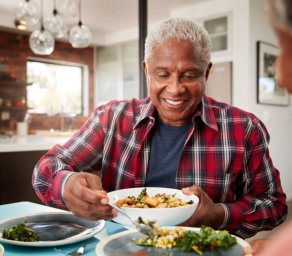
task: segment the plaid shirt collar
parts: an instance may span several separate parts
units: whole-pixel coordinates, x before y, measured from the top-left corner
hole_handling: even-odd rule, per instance
[[[213,129],[218,132],[218,128],[217,124],[212,107],[212,106],[209,99],[205,94],[202,99],[201,104],[200,103],[197,110],[192,117],[193,123],[196,117],[200,117],[203,122],[212,129]],[[142,105],[142,109],[141,113],[137,118],[137,120],[133,128],[134,129],[135,129],[141,125],[145,121],[149,119],[155,121],[155,117],[156,109],[150,100],[149,96],[145,101],[145,105]]]

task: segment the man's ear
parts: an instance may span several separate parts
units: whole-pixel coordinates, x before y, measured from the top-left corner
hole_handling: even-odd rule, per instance
[[[145,73],[145,77],[147,78],[148,71],[147,70],[147,66],[145,60],[142,62],[142,65]],[[147,80],[148,79],[146,79],[146,80]]]
[[[211,61],[208,65],[208,67],[207,67],[205,76],[206,82],[208,80],[209,74],[212,66],[212,62]]]
[[[146,62],[144,60],[143,63],[142,63],[145,74],[146,82],[148,93],[149,95],[149,89],[150,83],[149,79],[150,79],[148,75],[148,71]]]

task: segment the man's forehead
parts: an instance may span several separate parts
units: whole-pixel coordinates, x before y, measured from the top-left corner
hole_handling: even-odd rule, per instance
[[[167,48],[177,48],[188,47],[191,49],[195,50],[196,46],[190,39],[176,38],[169,38],[162,41],[158,41],[153,45],[152,49],[153,51],[157,49],[166,47]]]

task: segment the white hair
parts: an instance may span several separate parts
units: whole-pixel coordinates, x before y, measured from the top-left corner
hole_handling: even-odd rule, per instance
[[[292,1],[290,0],[266,0],[265,5],[266,12],[268,17],[271,24],[274,28],[278,27],[282,27],[288,29],[291,33],[292,31]]]
[[[208,34],[206,30],[201,24],[194,20],[183,18],[170,18],[170,19],[163,21],[154,27],[153,31],[150,31],[146,38],[145,45],[145,54],[144,59],[147,63],[148,58],[151,56],[153,48],[157,43],[160,44],[172,38],[188,40],[193,44],[199,57],[199,59],[203,65],[207,66],[209,64],[211,55],[211,41]]]

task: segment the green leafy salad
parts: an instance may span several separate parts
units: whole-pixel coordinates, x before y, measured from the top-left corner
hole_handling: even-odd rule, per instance
[[[6,238],[5,239],[18,241],[31,242],[37,241],[39,239],[39,235],[34,231],[31,229],[26,227],[26,221],[24,221],[24,222],[12,227],[12,228],[5,230],[2,231],[2,238]]]
[[[194,252],[202,256],[204,251],[212,251],[216,250],[220,248],[228,248],[236,244],[237,242],[236,238],[231,235],[228,231],[217,231],[210,227],[206,226],[202,226],[200,232],[196,232],[188,230],[186,230],[182,227],[175,227],[174,229],[170,230],[161,227],[152,222],[154,221],[148,222],[143,223],[152,227],[155,231],[153,236],[149,236],[144,239],[134,239],[132,240],[135,244],[145,246],[153,246],[163,248],[168,248],[177,247],[180,251],[187,252]]]

